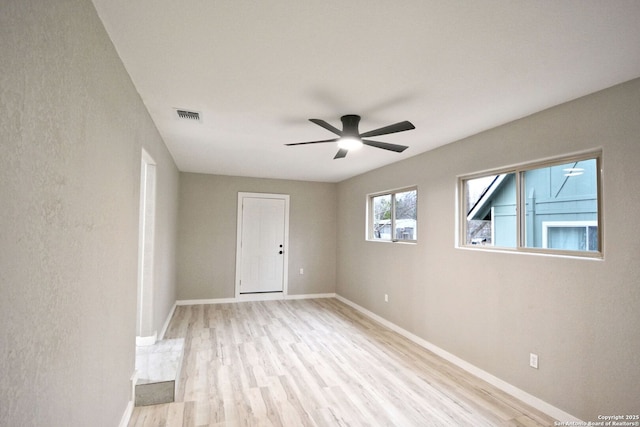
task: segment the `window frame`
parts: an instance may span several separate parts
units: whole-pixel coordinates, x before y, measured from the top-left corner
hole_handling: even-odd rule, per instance
[[[477,250],[538,254],[596,259],[604,259],[604,244],[603,231],[604,227],[602,177],[602,150],[597,150],[551,158],[491,170],[458,176],[457,190],[458,194],[457,200],[458,206],[456,210],[458,217],[458,236],[456,240],[458,248]],[[598,246],[597,250],[593,251],[585,250],[554,249],[543,247],[526,247],[526,194],[524,194],[524,174],[528,171],[562,165],[567,163],[587,160],[596,160],[596,179],[597,215],[596,219]],[[516,206],[516,243],[515,247],[488,245],[479,245],[466,242],[468,220],[467,222],[465,185],[466,181],[489,176],[514,173],[515,178]],[[495,226],[492,220],[492,235]]]
[[[373,242],[395,243],[412,244],[416,244],[418,241],[417,237],[418,209],[418,186],[416,185],[367,194],[366,211],[367,219],[366,240]],[[416,224],[415,239],[397,239],[395,234],[396,230],[395,226],[396,220],[396,194],[405,193],[405,192],[416,191]],[[374,222],[374,209],[373,205],[375,197],[387,196],[387,195],[391,196],[391,216],[390,220],[391,232],[391,239],[375,238]]]

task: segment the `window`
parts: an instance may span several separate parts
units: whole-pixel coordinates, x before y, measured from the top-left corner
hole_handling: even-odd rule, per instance
[[[401,242],[413,242],[417,241],[417,188],[409,188],[400,190],[381,193],[370,195],[368,200],[369,224],[369,229],[368,234],[369,240]]]
[[[600,153],[584,155],[500,170],[493,173],[460,178],[461,208],[461,245],[475,247],[488,246],[520,251],[575,254],[586,256],[602,256],[600,217]]]

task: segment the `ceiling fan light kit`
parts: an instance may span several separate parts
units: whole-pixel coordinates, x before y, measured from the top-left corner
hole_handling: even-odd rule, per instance
[[[350,150],[356,150],[361,148],[363,144],[359,137],[358,138],[349,136],[347,137],[342,137],[338,139],[337,143],[338,147],[343,149]]]
[[[384,135],[415,129],[414,125],[408,121],[404,121],[363,133],[359,133],[358,126],[361,118],[357,115],[343,115],[341,119],[344,129],[340,130],[323,120],[319,119],[308,119],[312,122],[322,127],[339,136],[339,138],[306,142],[285,144],[287,146],[304,145],[321,143],[336,142],[339,149],[334,158],[335,159],[344,158],[350,150],[355,150],[360,148],[365,145],[400,153],[407,149],[407,146],[369,140],[361,138]]]

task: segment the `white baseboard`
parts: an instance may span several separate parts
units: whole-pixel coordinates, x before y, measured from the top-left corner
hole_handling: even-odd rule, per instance
[[[351,301],[337,294],[336,299],[348,305],[381,324],[428,350],[490,384],[516,398],[554,418],[564,422],[569,421],[579,423],[583,423],[581,420],[542,400],[475,366],[437,346],[423,339]]]
[[[232,303],[237,302],[235,298],[221,298],[217,299],[201,299],[181,300],[177,300],[176,303],[177,306],[194,305],[209,304],[213,304]]]
[[[294,295],[288,295],[269,293],[258,293],[254,294],[245,294],[241,295],[237,298],[202,299],[182,300],[176,301],[176,306],[209,304],[215,304],[232,303],[254,301],[285,300],[305,299],[326,298],[330,298],[337,297],[335,293],[306,294]]]
[[[135,400],[135,389],[138,379],[138,372],[136,368],[130,378],[131,388],[131,397],[130,395],[131,401],[133,401]]]
[[[157,340],[157,331],[154,331],[154,334],[150,336],[136,336],[136,346],[150,346],[155,344]]]
[[[120,427],[127,427],[131,418],[134,407],[134,401],[130,400],[127,405],[120,421],[119,426]]]
[[[166,319],[160,334],[159,336],[159,340],[163,340],[165,336],[167,330],[176,308],[177,304],[178,303],[174,303]]]
[[[124,412],[120,422],[119,427],[127,427],[131,418],[135,405],[135,389],[138,379],[138,372],[135,368],[130,378],[130,382],[131,390],[130,399]]]

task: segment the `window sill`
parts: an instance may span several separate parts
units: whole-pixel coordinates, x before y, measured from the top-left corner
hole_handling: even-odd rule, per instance
[[[367,242],[384,243],[388,243],[404,245],[417,245],[418,241],[412,241],[392,240],[386,240],[370,239],[366,239]]]
[[[456,249],[484,252],[529,255],[549,257],[586,260],[600,261],[604,261],[604,255],[600,252],[579,252],[569,251],[537,250],[526,248],[513,248],[488,246],[468,245],[456,245]]]

